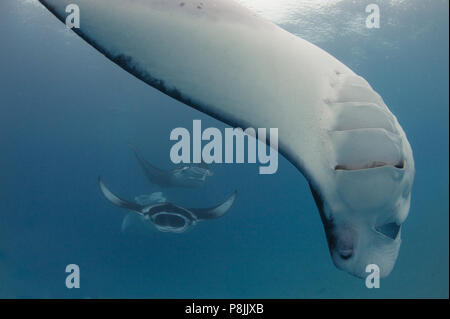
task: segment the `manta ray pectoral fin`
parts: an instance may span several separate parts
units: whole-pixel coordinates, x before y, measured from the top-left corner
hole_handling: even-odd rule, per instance
[[[98,181],[99,187],[103,194],[110,202],[119,207],[131,210],[141,214],[144,207],[138,204],[124,200],[120,198],[111,192],[106,186],[101,179],[99,176]]]
[[[154,166],[147,161],[136,147],[130,144],[129,146],[133,151],[137,160],[144,171],[145,174],[150,181],[151,182],[157,184],[161,186],[167,186],[171,185],[170,178],[170,173],[160,169]]]
[[[227,213],[230,208],[231,208],[235,201],[237,196],[237,191],[235,190],[233,194],[226,200],[222,203],[216,206],[209,208],[197,208],[189,209],[191,212],[195,214],[198,219],[202,220],[206,220],[215,219],[220,217]]]

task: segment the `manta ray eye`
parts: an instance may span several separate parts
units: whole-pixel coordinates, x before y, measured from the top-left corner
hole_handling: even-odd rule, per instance
[[[392,223],[387,223],[383,225],[376,227],[375,228],[377,232],[381,233],[381,234],[390,238],[394,240],[396,239],[400,230],[401,226],[396,224],[395,222],[390,222]]]

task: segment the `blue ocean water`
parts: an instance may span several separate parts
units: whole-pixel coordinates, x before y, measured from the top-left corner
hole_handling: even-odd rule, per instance
[[[113,206],[104,199],[96,184],[100,174],[114,191],[128,198],[161,190],[146,180],[127,144],[137,145],[149,160],[162,167],[169,168],[170,131],[176,127],[191,127],[193,119],[201,119],[204,126],[226,127],[222,123],[169,98],[120,69],[66,28],[34,0],[1,0],[0,8],[0,297],[7,298],[375,298],[448,298],[449,272],[449,119],[449,4],[447,0],[375,1],[274,1],[240,1],[292,32],[322,47],[364,77],[382,96],[406,132],[414,153],[416,172],[410,214],[402,230],[403,243],[397,263],[390,276],[382,280],[380,289],[367,289],[363,281],[336,269],[330,258],[321,221],[305,178],[285,159],[280,158],[278,174],[260,176],[256,165],[213,165],[214,174],[201,189],[163,191],[168,198],[189,207],[213,205],[223,200],[235,189],[239,191],[238,199],[231,211],[222,219],[198,225],[186,234],[172,234],[157,232],[122,234],[119,229],[126,212]],[[368,30],[364,25],[366,4],[377,2],[381,10],[381,28]],[[72,263],[80,265],[82,288],[68,290],[65,285],[65,266]]]

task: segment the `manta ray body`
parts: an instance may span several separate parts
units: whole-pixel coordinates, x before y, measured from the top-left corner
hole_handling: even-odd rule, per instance
[[[403,130],[380,96],[366,81],[324,50],[284,30],[232,1],[220,0],[40,0],[43,4],[63,22],[69,14],[64,10],[69,3],[78,4],[81,14],[81,26],[74,31],[108,58],[149,85],[186,104],[235,127],[279,128],[279,150],[308,180],[322,219],[332,259],[337,267],[359,277],[364,277],[367,264],[375,264],[379,267],[381,276],[387,276],[393,268],[399,251],[401,226],[409,212],[411,190],[414,176],[414,162],[410,145]]]
[[[98,183],[101,190],[106,199],[116,206],[130,210],[140,215],[144,220],[149,221],[161,232],[183,233],[199,221],[212,220],[221,217],[227,213],[234,203],[237,196],[236,190],[229,198],[219,205],[209,208],[187,208],[168,202],[164,202],[147,205],[143,205],[123,199],[111,192],[99,177]]]
[[[148,162],[137,148],[133,147],[132,148],[136,158],[147,178],[150,182],[161,187],[168,188],[176,187],[185,188],[194,188],[202,186],[205,182],[207,177],[214,175],[206,163],[201,163],[197,165],[189,165],[180,167],[170,170],[164,170],[157,167]]]

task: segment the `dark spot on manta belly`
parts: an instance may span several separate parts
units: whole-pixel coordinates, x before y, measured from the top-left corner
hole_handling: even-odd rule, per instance
[[[183,96],[181,92],[176,88],[167,86],[165,82],[160,79],[156,79],[146,72],[133,60],[131,56],[120,54],[118,55],[110,55],[112,61],[113,61],[127,71],[134,75],[148,84],[152,86],[166,94],[178,100],[183,101],[183,103],[191,105],[195,103],[187,97]]]
[[[203,9],[203,5],[205,5],[201,2],[195,7],[200,10]],[[186,3],[184,2],[180,2],[179,5],[180,7],[184,7]]]

